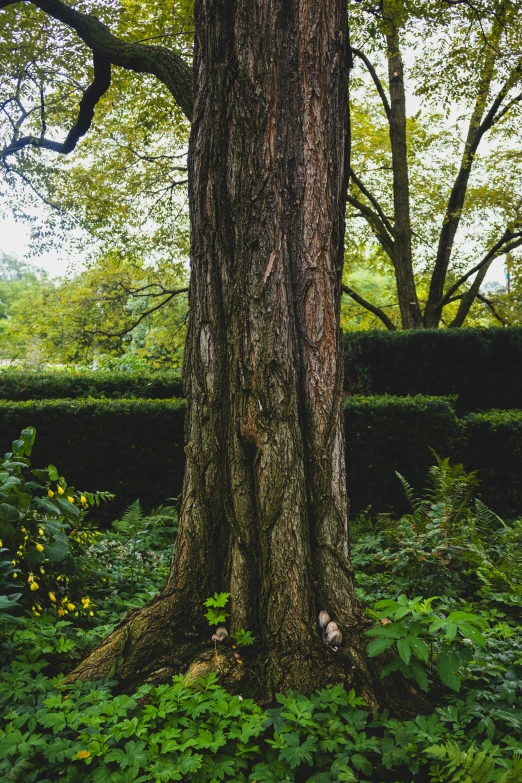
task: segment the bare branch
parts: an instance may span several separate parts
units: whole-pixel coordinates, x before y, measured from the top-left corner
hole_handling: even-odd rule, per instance
[[[478,293],[475,297],[487,305],[490,310],[492,314],[504,327],[507,326],[507,321],[500,316],[492,302],[482,294]]]
[[[348,193],[347,198],[348,203],[360,210],[365,219],[375,231],[377,237],[381,245],[389,257],[393,262],[393,252],[394,242],[380,216],[372,209],[354,196]]]
[[[368,57],[360,50],[351,46],[351,52],[362,60],[370,74],[373,80],[380,97],[388,120],[391,118],[391,110],[390,105],[382,84],[376,71]]]
[[[452,296],[472,275],[479,271],[496,257],[507,254],[522,244],[522,232],[513,233],[507,230],[501,238],[488,252],[482,260],[463,275],[450,287],[440,302],[441,308],[453,300]]]
[[[356,302],[380,319],[389,330],[396,330],[396,327],[386,313],[378,307],[373,305],[358,294],[351,288],[343,283],[342,288],[343,293],[348,295]]]
[[[82,41],[100,58],[111,64],[139,73],[147,73],[156,76],[169,90],[187,118],[191,120],[193,107],[192,69],[178,54],[164,47],[125,41],[114,35],[107,26],[94,16],[80,12],[70,7],[60,0],[0,0],[0,10],[18,2],[31,2],[38,8],[74,30]]]
[[[393,237],[394,233],[393,227],[382,209],[375,196],[365,187],[352,168],[350,168],[350,176],[353,181],[374,207],[391,236]]]

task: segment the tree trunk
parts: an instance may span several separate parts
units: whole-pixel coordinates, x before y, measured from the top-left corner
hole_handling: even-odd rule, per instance
[[[355,596],[349,552],[342,407],[343,353],[339,323],[347,172],[347,92],[348,62],[346,9],[344,0],[197,0],[195,10],[195,52],[196,96],[189,155],[191,227],[190,313],[184,367],[188,408],[186,416],[186,466],[178,536],[168,581],[161,595],[149,606],[131,615],[72,675],[86,679],[108,674],[128,683],[152,673],[157,678],[188,668],[198,673],[217,666],[229,687],[249,688],[269,699],[275,690],[291,687],[306,691],[333,681],[356,683],[371,703],[388,701],[399,711],[402,697],[387,681],[385,689],[364,656],[363,614]],[[216,591],[230,592],[229,633],[248,628],[258,639],[245,656],[244,672],[225,644],[215,656],[202,602]],[[345,635],[343,645],[337,653],[320,641],[316,614],[326,609]]]
[[[422,328],[422,316],[417,295],[413,271],[411,221],[406,129],[406,110],[403,63],[400,51],[398,30],[393,27],[393,31],[387,34],[388,68],[390,99],[389,131],[392,155],[394,210],[394,239],[393,260],[403,329]]]

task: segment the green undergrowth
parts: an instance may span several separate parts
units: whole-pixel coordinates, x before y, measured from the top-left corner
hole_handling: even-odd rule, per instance
[[[146,516],[137,501],[104,533],[89,528],[88,515],[82,524],[91,531],[71,568],[70,578],[82,595],[89,596],[89,612],[59,616],[52,601],[37,616],[23,602],[0,621],[0,780],[24,783],[137,783],[171,781],[276,783],[280,781],[396,783],[515,783],[522,780],[522,524],[518,521],[505,522],[475,499],[477,477],[441,459],[430,470],[428,489],[418,495],[401,476],[412,510],[402,518],[360,516],[352,530],[352,554],[360,595],[374,624],[368,635],[369,654],[379,656],[385,651],[400,676],[412,677],[429,692],[434,712],[402,722],[385,712],[373,713],[359,696],[339,686],[325,688],[307,697],[294,691],[280,696],[270,710],[224,690],[214,675],[191,683],[181,675],[165,686],[142,685],[133,695],[117,694],[111,682],[64,685],[64,676],[84,652],[105,636],[127,609],[145,604],[163,585],[178,524],[174,506],[165,506]],[[0,576],[6,596],[16,588],[7,568]],[[63,566],[45,562],[46,577]]]

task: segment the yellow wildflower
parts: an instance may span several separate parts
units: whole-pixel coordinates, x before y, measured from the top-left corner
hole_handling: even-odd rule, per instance
[[[38,533],[40,536],[44,536],[44,530],[41,528],[38,529]]]
[[[65,491],[64,490],[59,484],[57,487],[57,490],[59,495],[63,495]]]
[[[38,583],[34,582],[33,581],[30,585],[30,589],[31,591],[35,591],[39,589],[39,587]]]
[[[43,567],[40,567],[40,572],[41,574],[45,574],[45,571]]]
[[[90,752],[86,750],[81,750],[83,751],[78,751],[77,756],[78,759],[85,759],[91,756]]]
[[[54,593],[53,592],[49,592],[49,594],[48,594],[50,599],[52,603],[56,602],[56,597]]]
[[[49,488],[47,493],[49,498],[55,497],[54,496],[54,492],[50,489]]]
[[[27,532],[25,527],[22,526],[21,529],[22,532],[25,533]]]
[[[30,583],[34,581],[34,575],[32,574],[30,574],[27,579],[28,583]]]
[[[65,612],[60,607],[57,611],[58,616],[64,616]]]
[[[4,546],[3,545],[3,541],[1,539],[0,541],[0,547]]]
[[[16,565],[17,561],[16,560],[12,560],[11,563],[13,566]]]
[[[37,542],[36,547],[37,551],[39,552],[43,552],[44,550],[44,548],[42,544],[38,543]]]
[[[71,503],[74,503],[75,501],[74,497],[71,496],[67,496],[67,500]]]
[[[18,576],[18,575],[15,571],[12,576],[16,579]]]
[[[89,616],[92,617],[94,616],[94,612],[92,610],[89,612]]]
[[[86,507],[88,504],[86,497],[83,495],[81,495],[80,500],[82,506]]]
[[[71,611],[74,611],[75,607],[76,606],[72,603],[67,603],[67,609]]]

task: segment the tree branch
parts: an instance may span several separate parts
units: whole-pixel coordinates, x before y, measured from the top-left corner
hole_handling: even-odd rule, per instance
[[[442,307],[449,303],[453,295],[458,289],[464,283],[474,274],[495,258],[508,253],[522,244],[522,232],[513,233],[507,230],[498,242],[492,247],[481,261],[458,279],[448,290],[440,302],[440,306]],[[511,239],[515,240],[506,246]]]
[[[97,335],[102,335],[111,338],[120,338],[131,332],[135,328],[149,315],[160,309],[173,299],[175,295],[188,292],[189,288],[184,288],[171,291],[166,299],[148,310],[142,313],[136,321],[129,327],[119,332],[115,333],[106,332],[101,330],[84,330],[86,334]]]
[[[378,214],[368,206],[355,197],[348,193],[347,198],[348,203],[360,210],[367,222],[375,229],[377,237],[383,248],[393,262],[393,239],[389,234],[385,225]]]
[[[395,326],[389,317],[379,308],[373,305],[358,294],[347,285],[343,284],[342,287],[342,291],[351,297],[356,302],[380,319],[389,330],[396,330]]]
[[[507,321],[504,320],[496,310],[492,302],[483,295],[479,293],[475,297],[486,304],[490,310],[492,314],[504,327],[507,326]]]
[[[187,118],[191,120],[193,108],[192,69],[178,54],[164,47],[124,41],[113,34],[106,25],[94,16],[80,12],[70,7],[60,0],[0,0],[0,10],[18,2],[31,2],[38,8],[74,30],[82,41],[99,57],[109,63],[137,73],[146,73],[156,76],[168,89]]]
[[[362,60],[370,74],[373,80],[383,105],[388,121],[391,119],[391,108],[382,84],[376,71],[368,57],[360,50],[351,46],[351,52]]]
[[[80,102],[77,120],[69,132],[64,142],[58,142],[44,138],[45,128],[45,119],[42,120],[42,132],[40,136],[24,136],[16,139],[0,152],[0,156],[2,160],[26,147],[31,146],[50,150],[67,155],[74,150],[80,138],[88,132],[92,122],[96,105],[109,88],[111,80],[111,65],[97,54],[93,53],[94,76],[93,81],[84,92]],[[41,104],[42,118],[45,112]]]
[[[391,236],[393,237],[394,231],[391,223],[380,206],[380,205],[374,195],[365,187],[352,168],[350,168],[350,174],[351,178],[359,189],[366,197],[374,207]]]

